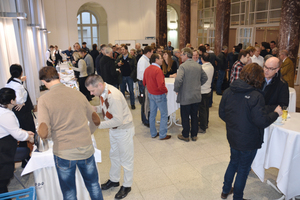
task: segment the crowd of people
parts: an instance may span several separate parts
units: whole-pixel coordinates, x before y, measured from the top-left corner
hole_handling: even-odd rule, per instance
[[[228,46],[223,46],[219,55],[215,55],[208,43],[195,48],[188,44],[181,50],[174,48],[169,40],[167,46],[158,46],[154,43],[143,48],[137,42],[134,49],[129,50],[127,45],[101,44],[99,48],[94,43],[91,50],[83,43],[76,43],[63,52],[56,46],[51,45],[46,53],[46,66],[39,71],[39,78],[49,91],[38,99],[38,133],[41,138],[51,137],[54,143],[53,150],[55,164],[62,193],[65,199],[76,197],[75,176],[76,165],[79,168],[91,199],[103,199],[102,190],[120,186],[121,166],[124,170],[124,181],[114,198],[121,199],[130,193],[133,180],[133,162],[134,158],[133,139],[135,132],[131,110],[136,109],[133,85],[136,81],[139,88],[139,101],[141,105],[141,122],[150,129],[150,136],[162,140],[170,139],[167,126],[168,120],[167,97],[168,90],[165,84],[165,78],[174,78],[174,91],[177,95],[177,101],[180,105],[180,113],[183,131],[176,137],[184,142],[197,141],[199,133],[206,133],[209,121],[209,109],[212,105],[212,99],[214,86],[217,95],[223,95],[219,107],[219,116],[226,124],[227,136],[231,153],[230,162],[225,174],[221,198],[226,199],[228,195],[234,193],[233,199],[238,200],[243,199],[243,192],[252,162],[263,141],[263,130],[277,119],[282,113],[282,107],[289,104],[289,87],[294,87],[294,67],[285,50],[279,52],[275,42],[262,42],[261,46],[249,46],[243,49],[242,43],[233,47],[232,52],[228,52]],[[0,89],[0,193],[7,192],[7,186],[13,172],[13,159],[17,146],[17,140],[33,142],[33,136],[36,132],[32,112],[33,107],[28,93],[22,84],[27,79],[22,75],[22,66],[15,64],[10,67],[11,77],[4,88]],[[91,136],[97,128],[109,130],[111,148],[110,153],[111,167],[108,180],[99,186]],[[79,85],[80,93],[61,84],[58,73],[54,67],[65,59],[70,62]],[[100,106],[93,107],[89,102],[95,96],[100,98]],[[157,132],[155,120],[158,108],[160,112],[160,128]],[[127,87],[130,98],[130,108],[125,98]],[[99,112],[103,115],[104,121],[100,121]],[[27,148],[27,142],[18,145]],[[22,162],[23,168],[30,157]]]

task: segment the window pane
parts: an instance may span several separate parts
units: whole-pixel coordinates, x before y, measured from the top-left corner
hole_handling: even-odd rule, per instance
[[[81,39],[81,29],[82,28],[78,27],[78,38]],[[81,43],[80,42],[80,44],[81,44]]]
[[[87,37],[91,38],[91,27],[82,27],[83,37],[84,38],[89,38]]]
[[[254,12],[255,10],[255,1],[253,0],[251,1],[250,2],[250,12]]]
[[[273,9],[278,9],[282,7],[282,0],[270,0],[270,8]]]
[[[268,10],[268,0],[260,0],[256,1],[256,11],[259,11]]]
[[[237,16],[231,16],[231,25],[239,25],[239,15],[235,15]]]
[[[211,12],[210,9],[205,9],[204,12],[204,18],[207,18],[211,16]]]
[[[239,14],[240,12],[240,4],[238,3],[234,4],[231,4],[231,14]]]
[[[270,11],[269,13],[270,23],[279,22],[280,22],[281,12],[281,10],[278,10],[274,11]]]
[[[256,13],[256,23],[258,24],[267,23],[267,12],[263,12],[259,13]]]
[[[86,12],[83,12],[82,15],[82,24],[90,24],[90,13]]]
[[[94,15],[92,15],[92,24],[97,24],[97,21]]]
[[[77,18],[77,24],[80,24],[80,15],[78,15]]]
[[[93,37],[97,37],[98,36],[97,31],[97,27],[93,26],[95,27],[92,27],[93,35]]]
[[[205,0],[204,3],[204,8],[206,8],[210,7],[210,0]]]
[[[245,13],[245,2],[241,2],[241,9],[240,13]]]
[[[93,37],[93,44],[97,44],[98,46],[98,38],[97,37]]]

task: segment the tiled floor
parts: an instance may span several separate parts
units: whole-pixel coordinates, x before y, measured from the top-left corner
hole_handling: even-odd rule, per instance
[[[213,107],[210,108],[210,122],[206,134],[198,134],[199,139],[195,142],[185,142],[177,139],[177,135],[181,132],[182,128],[174,125],[168,130],[168,134],[172,135],[171,140],[161,141],[158,138],[152,139],[148,128],[142,125],[140,118],[140,105],[136,100],[136,110],[132,110],[136,131],[134,138],[135,158],[134,165],[134,182],[132,186],[132,190],[126,198],[128,200],[160,200],[179,200],[183,199],[192,200],[216,200],[221,199],[220,196],[224,174],[229,160],[229,147],[226,137],[225,124],[218,116],[218,107],[221,96],[214,95],[214,100]],[[251,170],[244,193],[244,197],[254,200],[267,200],[276,199],[282,196],[264,182],[263,184]],[[109,177],[109,170],[110,166],[109,153],[110,146],[109,139],[108,130],[96,130],[95,135],[98,147],[102,152],[102,163],[98,165],[98,169],[101,183],[104,183]],[[268,169],[266,173],[265,177],[275,184],[278,171],[277,169]],[[113,199],[119,188],[115,188],[103,191],[104,199]],[[27,187],[34,185],[33,174],[22,177],[22,181],[25,182]],[[13,179],[9,187],[9,191],[21,189],[20,185]],[[20,165],[17,165],[17,174],[21,173]],[[179,110],[177,110],[177,116],[179,119]],[[93,100],[93,104],[97,103],[97,100]],[[227,199],[232,200],[232,195]],[[127,99],[129,104],[129,97]]]

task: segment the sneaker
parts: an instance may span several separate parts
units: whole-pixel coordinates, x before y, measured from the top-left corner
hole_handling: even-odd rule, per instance
[[[183,137],[182,134],[179,134],[178,137],[178,139],[188,142],[189,142],[190,139],[188,138]]]

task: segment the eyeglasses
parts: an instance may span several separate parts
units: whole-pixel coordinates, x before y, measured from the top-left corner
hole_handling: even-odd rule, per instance
[[[264,69],[266,70],[270,70],[273,71],[277,69],[279,67],[275,68],[269,68],[264,65]]]

